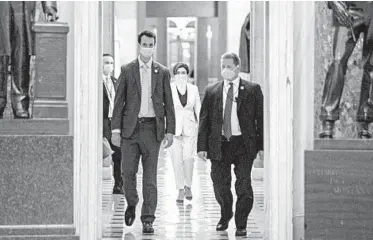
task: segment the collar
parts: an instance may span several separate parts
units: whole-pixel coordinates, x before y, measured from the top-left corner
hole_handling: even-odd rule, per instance
[[[142,65],[146,65],[150,70],[152,65],[153,60],[151,56],[150,60],[146,63],[144,63],[140,58],[140,56],[138,56],[139,66],[140,68],[144,66]]]
[[[240,79],[238,76],[236,79],[232,81],[227,81],[229,80],[224,79],[224,86],[228,88],[229,87],[229,83],[232,82],[233,83],[233,87],[237,87],[239,85]]]
[[[106,76],[104,74],[102,75],[104,80],[105,80],[109,77],[111,80],[111,76],[110,75]]]

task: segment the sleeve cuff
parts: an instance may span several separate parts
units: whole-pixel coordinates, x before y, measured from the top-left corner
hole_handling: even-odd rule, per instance
[[[118,129],[114,129],[113,128],[112,133],[120,133],[122,132]]]

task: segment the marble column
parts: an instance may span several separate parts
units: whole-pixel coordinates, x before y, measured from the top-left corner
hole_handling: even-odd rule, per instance
[[[304,149],[313,149],[314,103],[315,54],[314,55],[315,41],[315,2],[310,1],[294,2],[294,17],[293,21],[294,27],[294,93],[293,97],[294,101],[293,112],[293,136],[294,140],[293,149],[293,233],[293,239],[304,239],[304,188],[305,184],[304,153]]]
[[[114,2],[112,1],[105,1],[102,3],[103,9],[103,26],[102,30],[103,40],[103,53],[115,54],[114,51]]]
[[[137,5],[141,2],[129,1],[114,1],[114,18],[115,50],[115,71],[114,76],[119,78],[121,66],[130,62],[136,59],[138,46],[137,41],[138,28],[137,13],[138,7]]]
[[[101,238],[101,215],[102,167],[102,84],[98,79],[101,77],[102,71],[101,61],[102,57],[102,2],[88,1],[79,1],[75,3],[75,24],[74,28],[75,64],[74,87],[75,110],[74,117],[75,124],[74,135],[74,162],[75,166],[74,177],[74,191],[75,195],[74,204],[75,213],[74,217],[74,221],[77,228],[77,232],[81,240],[95,240]]]
[[[206,36],[209,20],[208,18],[199,18],[197,21],[197,38],[196,45],[197,43],[196,50],[197,61],[196,64],[197,68],[195,73],[196,85],[197,85],[202,99],[207,85],[208,85],[209,73],[209,66],[208,45],[208,41]]]
[[[266,54],[268,41],[266,37],[265,25],[268,20],[268,9],[266,8],[267,2],[256,1],[251,3],[250,20],[251,24],[250,39],[251,39],[250,46],[250,60],[251,64],[250,69],[249,80],[259,84],[263,89],[263,85],[265,77],[266,69],[268,66],[268,59]],[[254,163],[254,167],[259,168],[263,168],[264,164],[263,159],[257,158]]]
[[[264,154],[267,160],[270,164],[266,165],[264,179],[265,187],[265,228],[266,230],[264,238],[268,240],[292,240],[292,205],[293,199],[292,192],[293,188],[292,184],[293,166],[293,137],[292,133],[293,109],[293,104],[292,100],[293,92],[293,24],[293,2],[269,2],[269,21],[265,24],[265,29],[269,28],[268,36],[269,60],[268,76],[265,78],[264,87],[264,117],[265,121],[264,130],[265,137],[264,148],[265,150]]]

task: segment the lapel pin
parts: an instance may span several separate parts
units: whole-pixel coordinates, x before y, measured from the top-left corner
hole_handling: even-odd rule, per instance
[[[154,73],[158,73],[158,69],[156,68],[154,71]]]
[[[245,88],[242,86],[239,88],[242,90]]]

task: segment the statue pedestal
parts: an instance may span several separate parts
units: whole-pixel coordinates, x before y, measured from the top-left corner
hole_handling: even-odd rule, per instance
[[[66,80],[67,44],[67,36],[69,29],[67,23],[36,22],[33,29],[35,33],[35,74],[33,77],[33,88],[32,95],[33,101],[32,118],[49,118],[68,119],[68,103],[66,97]]]
[[[334,240],[371,239],[373,234],[373,140],[316,140],[314,144],[315,150],[305,151],[305,239],[323,239]]]
[[[69,134],[68,104],[66,97],[66,80],[67,34],[70,28],[65,23],[42,23],[38,22],[34,25],[35,39],[35,56],[31,64],[31,88],[30,92],[31,100],[30,110],[32,119],[5,119],[0,121],[0,143],[1,161],[0,176],[2,176],[2,184],[0,184],[0,239],[13,240],[40,239],[76,240],[80,238],[75,233],[74,216],[74,151],[73,147],[74,137]]]
[[[0,239],[9,240],[43,239],[76,240],[80,238],[75,235],[74,218],[74,169],[73,146],[73,136],[29,135],[19,135],[7,136],[1,135],[0,140],[1,163],[0,174],[2,177],[2,184],[0,184],[0,213]]]

